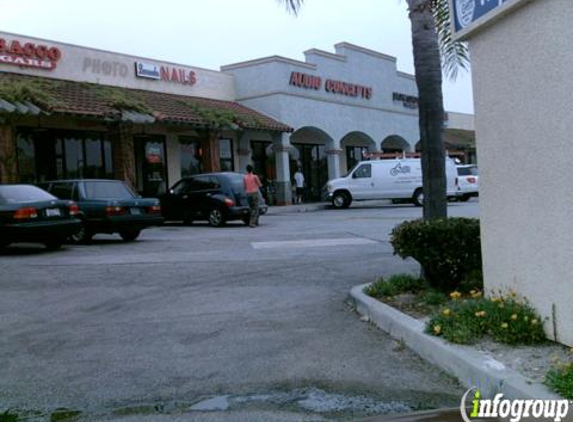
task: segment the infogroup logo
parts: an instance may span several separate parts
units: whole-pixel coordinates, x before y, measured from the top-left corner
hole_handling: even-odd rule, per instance
[[[525,418],[530,418],[558,422],[562,421],[568,414],[570,404],[568,400],[514,399],[504,399],[501,393],[495,395],[494,399],[483,399],[480,390],[476,387],[472,387],[463,395],[460,406],[461,415],[464,422],[474,422],[475,419],[500,418],[504,419],[509,418],[509,422],[518,422]],[[471,404],[467,402],[471,398]],[[471,409],[468,415],[468,408]]]

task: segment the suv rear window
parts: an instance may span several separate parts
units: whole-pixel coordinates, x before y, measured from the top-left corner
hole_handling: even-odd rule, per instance
[[[41,189],[30,185],[6,185],[4,186],[0,186],[0,204],[4,205],[40,201],[54,200],[58,198]]]
[[[87,199],[130,199],[136,196],[127,187],[123,182],[117,181],[98,181],[96,182],[85,182],[85,193]]]

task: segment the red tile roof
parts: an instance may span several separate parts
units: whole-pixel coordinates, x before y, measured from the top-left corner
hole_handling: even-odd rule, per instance
[[[4,93],[3,86],[31,86],[46,93],[48,98],[41,98],[32,94],[18,95],[17,101],[27,100],[44,110],[53,113],[71,114],[106,119],[121,119],[123,110],[149,114],[158,122],[204,127],[212,127],[223,124],[232,123],[241,128],[282,132],[292,132],[292,128],[261,113],[234,102],[132,89],[71,81],[60,80],[8,73],[0,73],[0,98],[12,103],[14,99]]]

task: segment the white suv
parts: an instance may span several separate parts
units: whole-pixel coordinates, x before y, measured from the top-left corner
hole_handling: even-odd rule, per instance
[[[464,202],[468,201],[471,197],[475,197],[479,196],[478,187],[479,189],[479,181],[478,170],[475,165],[458,165],[457,168],[458,178],[457,182],[458,200]]]

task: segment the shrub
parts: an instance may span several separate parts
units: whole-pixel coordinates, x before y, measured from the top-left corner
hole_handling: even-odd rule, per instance
[[[546,385],[567,399],[573,399],[573,363],[559,365],[553,368],[547,373],[545,380]]]
[[[390,276],[387,281],[382,277],[365,289],[365,293],[370,296],[377,298],[380,298],[385,296],[390,297],[407,292],[416,293],[427,287],[425,280],[408,274],[397,274]]]
[[[528,303],[519,301],[514,296],[496,297],[490,299],[480,298],[478,294],[474,294],[468,299],[455,299],[451,301],[430,319],[426,326],[426,332],[434,335],[441,336],[452,343],[465,344],[472,344],[487,334],[497,341],[508,345],[528,345],[542,343],[546,339],[541,319]]]
[[[424,271],[424,275],[431,286],[444,291],[456,289],[465,280],[475,279],[476,275],[481,271],[481,252],[479,220],[466,218],[449,218],[447,219],[421,220],[407,221],[395,227],[391,233],[390,242],[394,248],[394,253],[405,259],[411,257],[420,263]]]

